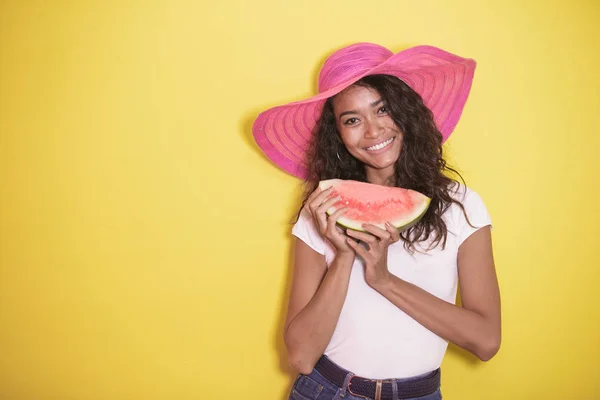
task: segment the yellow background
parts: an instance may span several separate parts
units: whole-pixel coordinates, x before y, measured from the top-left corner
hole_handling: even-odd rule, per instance
[[[444,399],[600,399],[600,261],[598,156],[600,124],[600,4],[595,1],[297,1],[0,1],[0,399],[284,399],[293,376],[286,367],[281,337],[282,321],[290,280],[290,219],[298,204],[299,182],[275,168],[256,148],[249,128],[259,110],[316,93],[316,75],[324,58],[338,47],[357,41],[374,41],[397,51],[416,44],[432,44],[478,61],[477,75],[463,117],[447,146],[449,158],[486,203],[494,221],[494,245],[503,303],[503,341],[500,353],[486,364],[451,345],[443,366]]]

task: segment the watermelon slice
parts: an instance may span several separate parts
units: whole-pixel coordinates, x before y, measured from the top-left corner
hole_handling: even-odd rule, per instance
[[[385,229],[385,221],[389,221],[394,226],[401,231],[408,229],[419,221],[428,209],[431,199],[419,192],[402,188],[384,186],[349,180],[330,179],[319,182],[319,186],[323,191],[333,185],[332,197],[340,196],[341,200],[326,210],[329,216],[341,207],[348,207],[347,211],[338,219],[338,224],[349,229],[360,231],[365,231],[361,224],[368,223]]]

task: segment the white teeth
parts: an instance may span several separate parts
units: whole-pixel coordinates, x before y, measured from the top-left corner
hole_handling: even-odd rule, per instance
[[[366,148],[366,150],[371,151],[373,151],[381,149],[385,147],[389,144],[395,139],[393,138],[390,139],[375,146],[374,146]]]

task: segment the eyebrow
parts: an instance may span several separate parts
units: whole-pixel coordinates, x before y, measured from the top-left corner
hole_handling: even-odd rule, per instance
[[[340,120],[343,116],[351,114],[357,114],[358,112],[354,110],[348,110],[350,111],[345,111],[340,114],[339,116]],[[377,106],[382,103],[383,103],[383,99],[380,99],[371,103],[370,102],[370,107],[372,108]]]

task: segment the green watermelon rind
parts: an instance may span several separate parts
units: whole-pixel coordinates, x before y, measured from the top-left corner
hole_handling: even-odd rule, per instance
[[[405,218],[402,222],[394,221],[388,221],[400,232],[405,231],[415,225],[420,221],[427,211],[431,202],[431,198],[426,198],[423,202],[422,208],[419,214],[413,218]],[[370,224],[385,229],[384,225],[377,223],[373,223],[365,221],[358,221],[345,218],[342,215],[336,222],[340,227],[362,232],[367,232],[362,226],[362,224]],[[329,215],[331,215],[337,210],[332,207],[325,212]]]
[[[421,193],[418,193],[422,196],[423,200],[420,205],[420,209],[416,209],[414,215],[403,218],[401,221],[389,221],[395,228],[402,232],[417,224],[426,213],[431,203],[431,199]],[[384,225],[380,223],[376,223],[365,221],[359,221],[346,218],[342,215],[336,222],[340,227],[362,232],[367,232],[362,226],[362,224],[370,224],[385,229]],[[321,189],[325,189],[330,186],[335,184],[338,179],[333,179],[325,181],[321,181],[319,185]],[[329,215],[331,215],[337,210],[335,207],[331,207],[325,212]]]

